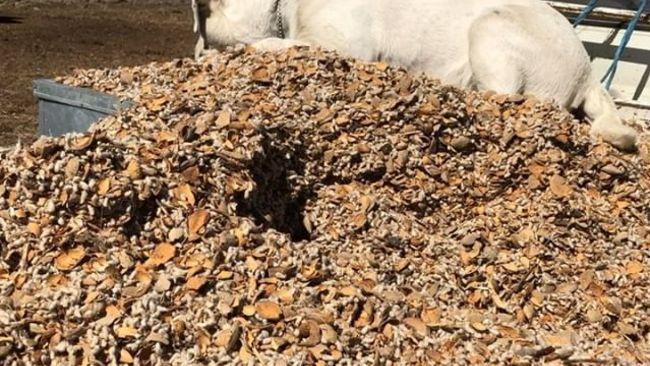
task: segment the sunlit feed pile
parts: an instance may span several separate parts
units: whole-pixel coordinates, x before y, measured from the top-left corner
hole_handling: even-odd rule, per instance
[[[383,64],[366,64],[325,52],[294,49],[278,54],[259,54],[239,48],[198,61],[184,60],[113,70],[79,71],[63,81],[135,99],[137,106],[99,123],[87,135],[48,139],[14,149],[0,158],[0,359],[4,365],[42,364],[274,364],[534,364],[542,361],[575,364],[592,362],[641,364],[650,362],[650,199],[648,149],[643,142],[638,154],[624,154],[589,137],[589,126],[551,105],[526,97],[461,91]]]

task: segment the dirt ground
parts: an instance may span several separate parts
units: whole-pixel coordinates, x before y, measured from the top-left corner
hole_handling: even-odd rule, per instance
[[[26,142],[34,140],[37,124],[37,107],[32,92],[32,80],[41,77],[51,77],[65,74],[76,68],[92,68],[142,64],[148,62],[192,55],[194,40],[191,13],[187,4],[150,5],[121,3],[109,4],[82,4],[64,5],[60,4],[14,5],[0,0],[0,147],[20,140]]]

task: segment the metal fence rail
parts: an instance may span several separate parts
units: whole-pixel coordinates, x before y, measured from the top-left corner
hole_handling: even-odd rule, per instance
[[[603,7],[596,7],[590,12],[589,19],[593,20],[619,23],[624,22],[629,22],[635,18],[637,10]],[[545,1],[551,6],[562,13],[566,16],[572,19],[576,18],[587,8],[587,4],[584,5],[558,1]],[[646,9],[641,15],[638,22],[637,27],[642,28],[650,28],[650,11]]]

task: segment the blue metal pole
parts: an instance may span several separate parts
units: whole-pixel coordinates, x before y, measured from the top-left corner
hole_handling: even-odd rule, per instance
[[[636,28],[638,22],[647,4],[647,0],[642,0],[634,18],[630,22],[628,25],[624,35],[616,51],[613,62],[610,66],[605,75],[602,79],[601,82],[606,80],[605,86],[608,91],[610,88],[617,70],[618,63],[622,57],[622,56],[633,33]]]
[[[581,22],[585,20],[590,13],[596,8],[598,1],[599,0],[590,0],[588,4],[586,6],[576,18],[574,21],[573,25],[574,27],[578,26]]]

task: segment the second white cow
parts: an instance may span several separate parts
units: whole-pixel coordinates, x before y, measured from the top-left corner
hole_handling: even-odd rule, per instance
[[[546,100],[553,100],[569,110],[582,109],[591,121],[593,134],[622,149],[631,150],[636,146],[637,132],[621,122],[612,99],[593,74],[587,53],[568,20],[541,0],[263,0],[192,0],[195,17],[195,29],[200,35],[196,50],[197,58],[207,46],[218,48],[239,43],[247,43],[261,50],[276,50],[298,45],[313,45],[335,50],[347,55],[369,61],[384,61],[418,72],[422,72],[455,86],[507,93],[531,94]]]

